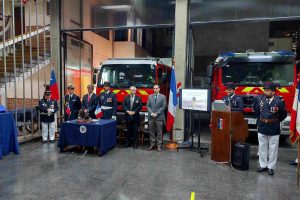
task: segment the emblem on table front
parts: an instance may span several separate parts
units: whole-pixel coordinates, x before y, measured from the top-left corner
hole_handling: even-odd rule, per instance
[[[87,131],[87,130],[86,126],[82,125],[80,127],[80,133],[86,133]]]

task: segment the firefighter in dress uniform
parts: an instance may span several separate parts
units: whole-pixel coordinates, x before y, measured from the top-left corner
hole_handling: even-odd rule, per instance
[[[99,95],[98,102],[99,106],[100,106],[103,113],[102,119],[112,119],[116,120],[117,107],[117,103],[116,94],[110,91],[110,83],[108,82],[104,82],[104,91]]]
[[[51,100],[51,91],[47,90],[44,93],[44,98],[39,101],[40,119],[42,127],[42,142],[45,143],[47,142],[48,138],[48,131],[49,129],[49,134],[50,142],[53,143],[54,143],[55,139],[55,127],[54,116],[55,114],[58,110],[58,105],[56,100]]]
[[[258,133],[259,149],[258,147],[259,155],[259,166],[256,172],[261,172],[268,171],[268,175],[274,175],[274,171],[277,159],[278,154],[278,150],[280,131],[280,122],[286,118],[287,114],[284,101],[280,97],[275,95],[276,85],[272,83],[266,83],[264,86],[264,96],[260,96],[254,103],[253,108],[258,120],[257,124],[258,126]]]
[[[244,107],[243,98],[235,94],[235,87],[234,83],[230,83],[226,84],[226,91],[228,95],[222,98],[225,103],[228,111],[238,111],[242,112]]]
[[[75,94],[74,95],[74,91],[75,87],[71,84],[67,87],[69,94],[65,96],[65,108],[66,106],[65,113],[65,121],[74,120],[74,119],[78,119],[79,111],[81,108],[81,104],[80,97]],[[68,110],[70,111],[69,115],[67,111]]]

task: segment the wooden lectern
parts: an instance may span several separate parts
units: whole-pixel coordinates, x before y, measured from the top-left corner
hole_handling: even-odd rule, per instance
[[[212,111],[212,122],[211,133],[212,137],[211,142],[211,160],[219,162],[230,162],[231,158],[231,146],[237,142],[244,142],[248,136],[248,126],[247,122],[244,118],[242,112],[215,111]]]

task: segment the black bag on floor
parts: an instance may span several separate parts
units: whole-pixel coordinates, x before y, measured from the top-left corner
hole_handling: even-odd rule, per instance
[[[250,145],[246,143],[237,143],[233,146],[232,151],[232,159],[231,157],[233,167],[240,170],[245,170],[249,169],[250,150]]]

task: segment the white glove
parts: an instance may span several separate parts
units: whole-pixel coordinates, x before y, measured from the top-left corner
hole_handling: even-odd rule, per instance
[[[47,109],[51,112],[54,113],[54,109]]]
[[[116,120],[117,119],[116,116],[112,116],[112,118],[110,119]]]

